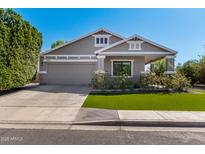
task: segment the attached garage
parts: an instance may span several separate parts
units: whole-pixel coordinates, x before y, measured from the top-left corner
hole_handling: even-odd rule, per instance
[[[96,65],[95,63],[87,63],[89,62],[83,63],[64,63],[58,62],[60,63],[47,63],[47,74],[44,75],[44,83],[51,84],[55,84],[80,85],[87,85],[90,83],[92,75],[92,73],[95,69]]]

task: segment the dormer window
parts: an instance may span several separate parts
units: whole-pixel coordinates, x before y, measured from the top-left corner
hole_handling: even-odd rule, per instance
[[[129,49],[127,50],[141,50],[141,44],[144,42],[142,41],[130,41],[126,42],[129,44]]]
[[[109,45],[109,39],[111,35],[93,35],[95,39],[94,40],[94,46],[97,47],[104,47]]]

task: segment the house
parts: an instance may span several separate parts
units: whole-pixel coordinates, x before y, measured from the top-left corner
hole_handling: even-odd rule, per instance
[[[166,72],[164,73],[170,74],[174,73],[174,59],[177,52],[171,49],[156,43],[136,34],[128,38],[119,35],[109,31],[105,29],[100,29],[96,31],[66,43],[60,46],[50,50],[46,52],[42,52],[40,56],[40,82],[48,84],[61,84],[82,85],[89,84],[91,80],[92,74],[95,71],[107,72],[111,77],[117,76],[120,72],[125,70],[129,77],[135,79],[136,81],[139,80],[141,74],[145,73],[145,64],[151,64],[151,70],[153,67],[153,62],[162,58],[166,56]]]

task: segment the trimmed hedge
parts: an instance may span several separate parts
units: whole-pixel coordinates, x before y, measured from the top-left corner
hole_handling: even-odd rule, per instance
[[[36,73],[37,70],[38,58],[42,44],[42,34],[34,27],[27,21],[23,20],[21,16],[11,9],[0,9],[0,90],[5,90],[19,87],[23,86],[31,81]]]

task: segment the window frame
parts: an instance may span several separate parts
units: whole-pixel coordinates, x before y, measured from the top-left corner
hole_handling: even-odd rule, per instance
[[[133,76],[133,67],[134,59],[111,59],[111,75],[112,77],[116,77],[118,76],[114,75],[114,64],[115,60],[117,62],[130,62],[131,66],[131,76],[127,76],[130,78],[134,77]]]
[[[110,43],[110,39],[111,35],[93,35],[94,37],[94,46],[97,47],[104,47],[109,45]],[[97,43],[97,39],[99,39],[99,43]],[[107,39],[107,43],[104,42],[106,42],[105,39]]]
[[[143,42],[144,41],[128,41],[127,44],[128,42],[129,46],[128,50],[142,50],[141,45]],[[133,47],[135,48],[132,48]],[[137,47],[138,47],[138,48],[137,49]]]

